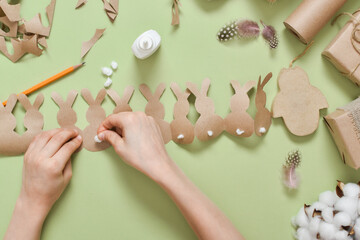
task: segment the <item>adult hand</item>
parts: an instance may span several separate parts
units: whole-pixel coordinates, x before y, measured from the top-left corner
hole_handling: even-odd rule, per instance
[[[138,112],[134,113],[130,112],[123,112],[121,113],[111,115],[103,121],[98,130],[98,139],[108,141],[114,148],[116,152],[126,163],[142,172],[154,180],[159,181],[161,177],[164,177],[173,163],[166,151],[159,127],[153,118],[145,115],[144,113]]]
[[[74,130],[70,129],[55,129],[39,134],[30,145],[24,157],[23,178],[20,199],[25,200],[38,207],[45,212],[50,210],[52,206],[62,193],[68,184],[72,176],[72,168],[70,158],[73,153],[78,149],[82,142],[81,136]]]

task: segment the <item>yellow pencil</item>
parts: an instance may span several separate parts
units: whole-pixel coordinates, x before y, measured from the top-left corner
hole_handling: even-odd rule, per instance
[[[57,74],[43,81],[28,89],[20,93],[27,95],[35,91],[36,91],[45,86],[63,77],[79,68],[85,64],[85,62],[82,63],[74,66],[72,66]],[[8,101],[4,101],[3,104],[5,106],[7,102]]]

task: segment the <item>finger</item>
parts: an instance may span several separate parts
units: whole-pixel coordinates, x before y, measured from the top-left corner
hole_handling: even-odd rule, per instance
[[[60,149],[56,152],[52,158],[59,163],[59,166],[63,169],[65,168],[70,159],[72,154],[79,148],[82,142],[82,138],[79,134],[78,136],[65,143],[64,145],[60,146]]]
[[[27,151],[29,152],[32,151],[36,152],[34,151],[40,152],[40,150],[44,148],[46,144],[50,141],[51,138],[59,132],[62,130],[58,128],[57,129],[53,129],[48,131],[45,131],[37,135],[32,141]]]
[[[97,132],[98,134],[101,132],[115,128],[123,129],[123,128],[125,124],[125,119],[127,119],[131,113],[125,112],[121,112],[123,113],[113,114],[111,115],[106,118],[100,125]]]
[[[64,168],[63,174],[65,183],[65,185],[68,185],[72,177],[72,167],[71,160],[69,160],[66,164]]]
[[[123,144],[124,142],[120,135],[116,132],[111,130],[108,130],[101,132],[98,136],[100,140],[109,142],[113,147],[119,146]]]
[[[47,157],[51,157],[55,155],[63,145],[73,138],[74,138],[78,136],[78,132],[76,130],[72,129],[62,129],[62,130],[52,137],[46,145],[43,150],[45,153]]]

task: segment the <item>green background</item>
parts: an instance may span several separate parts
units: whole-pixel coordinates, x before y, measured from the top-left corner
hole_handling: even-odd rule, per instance
[[[41,110],[45,118],[45,130],[58,127],[56,120],[58,108],[50,98],[51,92],[56,91],[65,96],[70,89],[80,90],[86,87],[94,94],[102,87],[106,79],[101,74],[101,67],[110,65],[111,60],[117,60],[119,67],[112,77],[114,82],[112,88],[121,93],[128,84],[137,88],[140,83],[148,83],[153,90],[160,82],[178,82],[183,89],[187,80],[200,84],[203,78],[210,77],[212,83],[209,95],[215,102],[216,112],[224,118],[229,112],[229,102],[233,93],[229,83],[234,79],[239,80],[242,84],[249,80],[257,80],[258,76],[273,72],[274,77],[266,87],[269,108],[277,92],[276,78],[281,68],[288,66],[289,62],[306,47],[284,28],[282,23],[301,1],[278,0],[273,6],[264,0],[182,0],[180,27],[171,26],[171,1],[155,0],[120,1],[119,15],[113,25],[108,20],[101,1],[91,1],[82,8],[75,10],[76,1],[58,1],[56,5],[54,23],[48,42],[49,48],[39,57],[28,55],[15,64],[0,55],[0,97],[3,101],[9,94],[23,90],[69,66],[79,63],[81,43],[91,38],[97,28],[106,28],[104,35],[87,55],[85,67],[42,90],[46,98]],[[313,203],[320,192],[335,188],[337,178],[346,182],[359,180],[358,172],[343,164],[336,147],[322,119],[319,128],[312,136],[296,137],[287,131],[281,119],[275,119],[269,133],[261,138],[255,136],[239,139],[224,133],[215,140],[203,143],[197,140],[189,146],[183,146],[170,142],[167,146],[170,155],[196,185],[220,207],[247,239],[290,239],[293,231],[289,220],[304,203]],[[155,183],[122,162],[110,148],[105,151],[94,153],[84,150],[73,157],[73,178],[67,189],[51,211],[44,225],[42,239],[197,239],[172,201]],[[305,69],[308,73],[312,84],[320,89],[328,99],[330,108],[321,112],[322,117],[359,96],[359,89],[349,80],[343,77],[328,61],[321,57],[321,52],[334,37],[346,21],[345,17],[334,26],[327,25],[316,37],[314,46],[296,65]],[[262,39],[252,40],[237,40],[227,44],[220,44],[215,37],[222,24],[238,18],[247,18],[273,25],[278,30],[280,41],[279,48],[271,51]],[[0,156],[0,236],[4,236],[21,184],[22,156],[14,157]],[[281,169],[287,152],[299,148],[303,156],[302,164],[298,171],[301,176],[301,185],[297,191],[289,192],[283,186],[281,180]],[[143,61],[135,59],[130,48],[134,40],[143,32],[154,28],[162,37],[162,47],[150,58]],[[40,11],[44,20],[44,9],[50,1],[32,1],[22,0],[21,14],[26,20],[31,18]],[[85,128],[88,124],[85,118],[87,105],[79,96],[73,107],[78,114],[77,127]],[[173,106],[176,100],[168,87],[161,100],[165,104],[167,121],[171,121]],[[143,111],[146,101],[137,89],[130,103],[134,110]],[[24,132],[22,121],[25,113],[19,104],[14,112],[18,123],[17,132]],[[357,0],[349,0],[339,12],[347,11],[352,12],[359,6]],[[107,97],[103,105],[108,115],[112,112],[114,105]],[[250,115],[255,116],[254,89],[251,93]],[[192,103],[190,118],[194,123],[198,116]],[[35,99],[35,93],[30,98]]]

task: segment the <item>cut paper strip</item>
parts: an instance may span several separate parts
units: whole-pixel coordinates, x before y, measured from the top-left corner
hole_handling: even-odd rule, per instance
[[[194,127],[187,117],[190,108],[188,98],[190,95],[190,93],[187,89],[184,93],[179,86],[179,85],[174,82],[171,85],[171,89],[176,97],[177,101],[174,106],[173,115],[174,119],[170,125],[172,134],[172,138],[174,142],[181,144],[189,144],[193,142],[194,138]]]
[[[56,92],[53,92],[51,96],[52,96],[53,101],[59,106],[59,110],[57,114],[57,119],[58,123],[61,128],[70,129],[75,129],[81,136],[83,131],[79,129],[76,125],[77,120],[77,116],[76,112],[72,109],[73,104],[76,99],[78,94],[76,90],[71,90],[68,94],[67,98],[66,98],[64,102],[63,98]]]
[[[132,108],[130,107],[128,103],[130,100],[134,92],[134,88],[132,86],[128,86],[124,91],[123,95],[121,98],[119,95],[116,91],[112,89],[108,89],[107,92],[107,93],[116,105],[115,109],[113,111],[114,115],[115,114],[122,112],[132,112]]]
[[[179,0],[173,0],[172,9],[172,21],[171,25],[179,25],[180,22],[179,17],[179,7],[180,3]]]
[[[100,125],[104,120],[106,116],[105,110],[101,107],[101,103],[102,103],[106,95],[106,89],[101,89],[94,100],[92,95],[88,89],[82,89],[81,93],[84,100],[88,103],[89,107],[86,114],[86,118],[89,124],[83,131],[83,146],[88,150],[94,152],[103,150],[109,147],[111,145],[107,142],[95,142],[94,138],[97,136],[97,131]]]
[[[89,51],[94,45],[101,37],[103,34],[105,30],[105,28],[103,29],[96,29],[94,36],[88,41],[82,43],[81,54],[81,58],[83,58]]]
[[[26,111],[24,119],[24,125],[26,129],[27,129],[23,135],[21,135],[21,142],[18,143],[19,148],[21,149],[21,153],[25,153],[28,148],[30,144],[36,135],[40,134],[43,130],[44,122],[44,118],[42,114],[40,113],[39,109],[43,103],[44,99],[43,93],[39,93],[41,94],[38,94],[33,104],[31,104],[31,103],[26,95],[22,94],[18,95],[18,99],[21,104]]]
[[[7,104],[8,105],[4,106],[0,103],[0,131],[2,136],[0,139],[0,154],[5,155],[18,155],[22,153],[23,148],[21,144],[21,136],[13,130],[16,128],[16,119],[12,112],[17,102],[17,98],[16,94],[13,94],[8,97]]]
[[[250,100],[248,96],[248,92],[256,85],[256,81],[250,81],[241,86],[239,82],[234,80],[230,82],[235,92],[231,99],[230,104],[231,113],[225,118],[225,130],[230,134],[239,137],[249,137],[253,134],[254,130],[254,120],[247,112],[250,102]]]
[[[14,5],[10,5],[7,1],[8,0],[0,0],[0,9],[4,14],[11,22],[17,22],[21,20],[20,13],[20,9],[21,5],[19,4]],[[0,12],[1,14],[1,11]]]
[[[215,107],[213,102],[207,95],[208,90],[210,86],[210,79],[207,78],[203,80],[201,90],[197,88],[196,84],[189,82],[186,84],[188,89],[194,94],[196,98],[195,103],[195,107],[200,116],[195,125],[195,135],[200,141],[204,141],[208,140],[213,139],[220,135],[224,129],[224,120],[219,116],[215,114]]]
[[[292,68],[285,68],[280,71],[278,78],[279,92],[274,100],[272,110],[274,118],[282,117],[286,126],[291,133],[298,136],[305,136],[313,133],[318,128],[319,120],[319,110],[321,109],[328,108],[328,104],[326,99],[319,89],[311,85],[307,73],[302,68],[298,67]]]
[[[261,83],[261,76],[259,76],[255,101],[257,112],[255,116],[255,123],[254,121],[255,128],[255,132],[257,136],[262,136],[266,133],[267,133],[272,123],[272,117],[270,112],[266,107],[266,94],[264,90],[263,90],[266,84],[268,83],[272,76],[272,75],[271,71],[265,78]]]
[[[37,39],[37,35],[33,35],[30,39],[26,40],[21,40],[12,38],[11,41],[14,51],[12,55],[8,52],[5,40],[5,38],[0,36],[0,51],[9,59],[13,62],[17,62],[24,54],[29,53],[39,56],[41,55],[43,50],[41,50],[38,46]]]
[[[114,21],[118,14],[119,6],[119,0],[103,0],[104,5],[104,9],[111,22],[115,22]]]
[[[77,9],[83,6],[87,3],[87,0],[78,0],[77,5],[76,3],[75,9]]]
[[[9,37],[17,37],[18,23],[19,22],[11,22],[8,18],[7,16],[3,16],[5,17],[0,17],[0,24],[2,24],[2,27],[6,26],[9,30],[10,31],[6,32],[0,28],[0,36]]]
[[[161,131],[164,143],[167,144],[172,138],[170,125],[168,122],[164,121],[165,113],[165,109],[163,105],[160,101],[160,99],[162,95],[165,90],[165,83],[161,83],[156,89],[155,93],[153,94],[150,89],[146,84],[142,84],[138,87],[140,91],[147,100],[148,102],[145,109],[145,113],[149,116],[153,117],[159,126],[159,127]]]
[[[43,26],[41,19],[41,15],[39,14],[38,14],[33,18],[29,21],[25,21],[24,24],[25,32],[28,33],[35,34],[48,37],[50,34],[51,28],[52,28],[54,13],[55,8],[56,0],[52,0],[48,6],[46,8],[46,14],[48,19],[49,25],[48,27]]]

